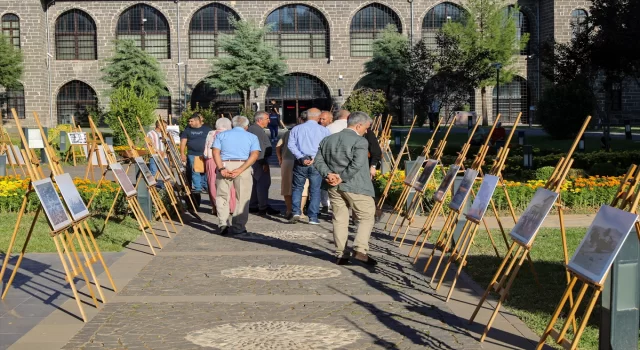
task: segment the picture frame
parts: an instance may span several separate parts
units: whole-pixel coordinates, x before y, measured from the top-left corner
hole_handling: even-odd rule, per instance
[[[450,166],[446,174],[432,198],[436,201],[443,202],[446,192],[450,190],[451,187],[460,168],[460,166],[455,164]]]
[[[167,133],[170,138],[170,140],[173,140],[173,144],[179,144],[180,142],[180,133],[179,126],[177,125],[167,125],[166,128]]]
[[[109,166],[121,187],[127,198],[134,196],[138,193],[137,192],[133,184],[120,163],[110,163]]]
[[[108,164],[108,163],[103,145],[98,145],[97,148],[91,155],[92,159],[91,158],[92,165],[97,166],[101,165],[104,166]],[[100,160],[100,163],[98,163],[98,156]]]
[[[510,235],[512,239],[529,248],[533,242],[542,223],[550,211],[558,197],[558,193],[544,188],[538,188],[525,210],[518,220],[518,221],[511,231]]]
[[[483,218],[485,214],[499,180],[498,176],[490,175],[485,175],[479,189],[473,202],[466,215],[467,219],[474,222],[479,223]]]
[[[570,270],[597,285],[602,285],[612,264],[638,219],[638,215],[616,208],[604,204],[599,210],[581,242],[569,262],[568,267]]]
[[[175,144],[169,141],[165,143],[169,146],[168,147],[169,151],[173,159],[175,159],[175,160],[178,165],[179,169],[177,169],[181,172],[185,172],[185,168],[182,162],[182,158],[180,157],[178,152],[175,146]]]
[[[57,192],[51,179],[46,177],[45,179],[34,181],[32,184],[43,208],[50,225],[53,232],[58,232],[68,227],[73,223],[62,202]]]
[[[415,161],[412,166],[407,172],[405,168],[405,178],[404,183],[409,186],[413,183],[426,159],[427,158],[423,156],[419,156]]]
[[[91,215],[86,206],[69,173],[65,173],[60,175],[54,176],[54,179],[56,183],[70,214],[71,214],[73,221],[79,221]]]
[[[470,193],[470,190],[473,186],[478,175],[478,171],[473,169],[466,169],[462,180],[452,199],[449,204],[449,208],[459,213],[461,212],[463,204],[464,204]]]
[[[24,157],[23,156],[19,147],[15,145],[10,145],[13,150],[13,152],[7,151],[8,158],[9,162],[9,164],[14,165],[25,165]],[[14,158],[14,154],[15,152],[15,156]]]
[[[87,133],[85,132],[68,132],[67,135],[71,146],[72,145],[87,145]]]
[[[144,179],[148,187],[149,186],[155,186],[157,183],[155,178],[148,167],[146,163],[142,157],[135,157],[134,160],[136,164],[141,172]]]
[[[170,170],[167,165],[161,157],[157,154],[152,154],[151,156],[155,163],[157,168],[159,171],[161,176],[164,181],[168,181],[171,180]]]
[[[42,138],[42,136],[39,129],[37,128],[29,128],[27,129],[26,130],[26,139],[27,137],[28,148],[33,149],[43,149],[44,147],[44,142]]]
[[[432,176],[438,164],[438,160],[428,159],[424,165],[422,173],[419,175],[418,179],[414,182],[413,187],[416,191],[420,192],[424,192],[427,186],[428,182]]]

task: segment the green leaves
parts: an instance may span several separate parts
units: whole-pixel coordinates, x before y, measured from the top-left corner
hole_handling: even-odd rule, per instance
[[[105,120],[109,126],[113,131],[114,145],[126,145],[126,138],[118,119],[120,117],[129,135],[136,144],[141,137],[140,127],[136,119],[137,116],[145,127],[150,125],[156,120],[155,111],[158,102],[157,97],[154,92],[147,89],[140,89],[135,81],[131,81],[128,85],[123,85],[115,89],[111,95],[110,110]]]
[[[8,89],[17,87],[22,76],[23,68],[22,59],[23,59],[21,51],[12,44],[6,36],[0,34],[0,85]]]
[[[136,88],[138,92],[147,91],[158,96],[163,96],[167,95],[166,86],[166,78],[156,58],[136,46],[134,41],[130,40],[117,40],[115,43],[115,52],[113,56],[107,60],[107,65],[102,70],[104,75],[102,79],[111,85],[114,90],[124,86],[129,86],[132,79],[136,80]]]
[[[362,88],[354,90],[344,104],[342,108],[353,112],[358,111],[364,112],[373,117],[374,116],[383,113],[386,107],[386,100],[384,92],[380,90]]]

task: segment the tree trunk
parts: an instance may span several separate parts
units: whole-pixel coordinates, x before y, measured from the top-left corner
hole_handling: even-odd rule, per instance
[[[248,88],[245,92],[246,96],[245,97],[244,103],[245,113],[250,113],[251,111],[251,100],[250,102],[251,96],[251,88]]]
[[[488,126],[488,113],[486,101],[486,88],[482,86],[481,91],[481,110],[482,116],[481,114],[482,121],[482,125],[484,126]]]

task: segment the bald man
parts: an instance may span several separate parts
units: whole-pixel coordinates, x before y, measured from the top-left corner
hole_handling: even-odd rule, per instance
[[[331,112],[327,111],[322,111],[320,115],[319,124],[325,127],[326,127],[332,123],[333,121],[333,115]]]
[[[349,110],[342,109],[337,113],[337,117],[335,121],[326,127],[330,130],[331,134],[334,134],[339,132],[347,128],[347,120],[350,114]]]

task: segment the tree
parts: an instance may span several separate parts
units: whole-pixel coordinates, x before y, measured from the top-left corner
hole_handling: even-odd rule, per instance
[[[496,68],[492,65],[496,63],[501,64],[500,83],[506,83],[512,80],[514,72],[515,54],[525,47],[529,39],[527,34],[523,34],[518,41],[516,30],[515,14],[519,13],[519,9],[515,7],[508,9],[504,0],[470,0],[466,2],[469,12],[461,22],[446,22],[442,29],[444,39],[454,46],[450,49],[459,53],[454,63],[458,65],[453,71],[466,71],[472,79],[474,83],[473,87],[481,89],[481,97],[483,125],[488,125],[488,116],[486,98],[486,87],[496,85]]]
[[[160,96],[166,96],[166,78],[156,58],[145,51],[135,46],[134,40],[117,40],[115,46],[115,53],[111,58],[107,59],[107,65],[102,69],[103,75],[102,79],[112,86],[112,92],[121,87],[130,87],[132,78],[136,80],[135,86],[137,91],[141,92],[145,91]]]
[[[223,94],[238,93],[245,93],[245,111],[250,109],[251,90],[257,88],[265,86],[282,86],[284,82],[284,75],[287,69],[283,58],[274,47],[264,42],[264,37],[272,29],[268,27],[261,27],[254,23],[242,20],[238,21],[231,19],[232,26],[236,29],[232,35],[221,35],[219,41],[220,49],[225,52],[224,56],[218,57],[213,60],[209,77],[205,82]]]
[[[414,109],[418,118],[417,125],[423,125],[428,115],[429,109],[426,107],[431,105],[435,98],[432,89],[432,79],[436,73],[436,62],[437,56],[430,51],[423,40],[419,40],[417,44],[412,47],[409,54],[409,63],[407,67],[406,80],[406,90],[408,95],[413,99],[413,103],[419,107]]]
[[[22,58],[22,54],[20,50],[15,48],[6,36],[0,34],[0,85],[8,89],[16,87],[19,83],[23,72]]]
[[[592,115],[596,108],[595,101],[595,96],[588,82],[579,77],[575,79],[561,82],[550,87],[545,90],[538,106],[539,114],[541,123],[544,129],[552,138],[559,139],[568,139],[574,137],[581,127],[587,115]]]
[[[386,108],[386,100],[384,92],[381,90],[377,90],[366,88],[361,88],[353,91],[341,107],[352,112],[358,111],[365,112],[373,118],[373,116],[383,113]]]
[[[140,138],[139,126],[136,117],[138,117],[143,125],[151,125],[156,119],[155,111],[158,102],[156,95],[152,91],[145,89],[140,89],[137,85],[137,81],[131,80],[128,85],[121,85],[112,91],[110,103],[110,109],[105,119],[106,122],[113,132],[114,142],[117,146],[126,144],[126,139],[118,118],[120,118],[133,142],[137,144]]]

